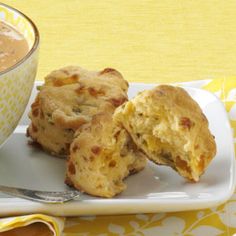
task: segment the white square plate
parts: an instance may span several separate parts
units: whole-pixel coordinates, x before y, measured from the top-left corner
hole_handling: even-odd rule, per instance
[[[120,214],[180,211],[208,208],[218,205],[229,199],[233,192],[235,183],[234,147],[232,133],[231,129],[224,106],[216,96],[206,91],[196,88],[192,88],[185,84],[184,87],[189,94],[198,102],[209,121],[211,133],[216,137],[217,148],[217,152],[216,156],[201,179],[199,183],[189,183],[170,168],[162,166],[157,166],[150,162],[143,171],[126,179],[127,189],[120,195],[112,199],[97,198],[82,194],[80,200],[74,201],[64,204],[42,204],[21,199],[13,198],[3,194],[0,195],[0,216],[7,215],[33,213],[44,213],[62,216],[72,216],[90,214]],[[51,156],[39,150],[27,145],[27,139],[25,136],[25,131],[28,123],[27,114],[29,110],[28,106],[24,115],[14,133],[0,150],[0,184],[5,185],[22,187],[43,190],[64,190],[68,188],[64,183],[65,161]],[[129,93],[130,97],[134,96],[137,92],[146,89],[152,88],[155,85],[131,83]],[[36,89],[34,89],[29,105],[36,93]],[[198,87],[200,83],[196,83],[194,86]]]

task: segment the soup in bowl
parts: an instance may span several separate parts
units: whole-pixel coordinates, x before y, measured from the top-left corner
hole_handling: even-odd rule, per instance
[[[25,109],[27,104],[33,87],[37,69],[39,40],[39,33],[34,23],[26,15],[15,9],[4,4],[0,3],[0,145],[4,143],[4,142],[15,129]]]

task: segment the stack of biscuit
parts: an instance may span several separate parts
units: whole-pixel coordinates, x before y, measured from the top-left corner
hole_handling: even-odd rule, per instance
[[[92,71],[88,71],[79,67],[67,67],[51,72],[45,79],[45,83],[39,88],[39,92],[35,100],[31,106],[31,110],[29,116],[31,123],[27,129],[27,133],[35,143],[39,144],[44,150],[58,157],[67,157],[67,164],[66,183],[82,191],[96,196],[111,197],[121,192],[127,187],[122,180],[129,175],[139,171],[145,167],[146,161],[145,155],[138,149],[128,133],[115,126],[112,121],[112,115],[117,107],[124,103],[128,98],[127,94],[128,84],[117,70],[109,68],[96,72]]]
[[[216,153],[216,145],[208,127],[208,122],[197,103],[181,88],[168,85],[161,85],[151,90],[143,91],[129,101],[127,96],[128,84],[119,72],[114,69],[108,68],[98,72],[88,71],[79,67],[68,67],[54,71],[45,78],[45,83],[39,88],[39,92],[32,106],[29,115],[31,122],[27,131],[28,135],[45,150],[56,156],[67,157],[66,183],[81,191],[95,196],[106,197],[112,197],[122,192],[126,187],[124,179],[131,174],[138,172],[144,168],[148,159],[159,165],[167,165],[189,180],[197,182]]]

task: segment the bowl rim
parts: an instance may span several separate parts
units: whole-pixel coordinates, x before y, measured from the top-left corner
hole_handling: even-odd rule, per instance
[[[25,62],[37,49],[39,45],[40,37],[39,31],[34,22],[26,15],[17,9],[10,6],[6,4],[0,2],[0,6],[2,6],[11,10],[15,12],[23,17],[29,22],[33,29],[34,33],[34,42],[32,46],[26,55],[15,64],[4,70],[0,72],[0,77],[5,74],[13,70]]]

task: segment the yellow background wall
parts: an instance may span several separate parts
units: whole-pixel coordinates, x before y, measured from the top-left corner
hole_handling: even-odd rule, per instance
[[[89,69],[100,69],[107,66],[116,68],[122,72],[128,81],[165,82],[176,80],[181,81],[229,76],[236,75],[236,1],[226,0],[140,0],[105,0],[101,1],[87,0],[4,0],[3,2],[11,5],[23,11],[35,21],[39,28],[41,35],[41,46],[38,79],[42,79],[45,74],[56,68],[71,64],[78,64]]]

